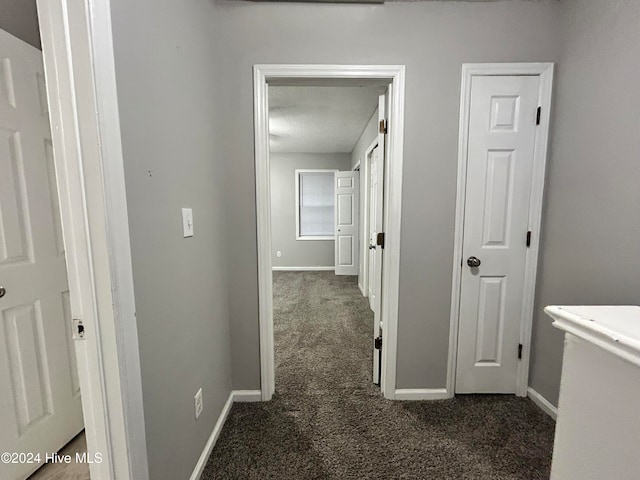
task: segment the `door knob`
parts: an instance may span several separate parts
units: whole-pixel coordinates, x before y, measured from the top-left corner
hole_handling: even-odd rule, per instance
[[[467,259],[467,264],[468,266],[473,268],[478,267],[481,265],[481,260],[474,256],[472,256]]]
[[[2,286],[0,286],[0,298],[4,297],[6,293],[6,289]]]
[[[373,245],[371,244],[367,247],[371,250],[372,250],[376,248],[376,245]]]

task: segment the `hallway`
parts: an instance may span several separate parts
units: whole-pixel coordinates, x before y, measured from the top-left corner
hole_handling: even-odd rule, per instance
[[[430,402],[394,402],[385,400],[371,381],[373,315],[357,287],[355,277],[335,276],[333,272],[274,272],[274,306],[276,393],[270,403],[247,403],[234,405],[203,474],[203,479],[322,479],[391,478],[420,479],[548,479],[555,423],[527,399],[505,396],[462,396],[449,400]]]

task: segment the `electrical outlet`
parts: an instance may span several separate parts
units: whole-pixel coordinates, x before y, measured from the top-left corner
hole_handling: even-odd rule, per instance
[[[202,389],[200,388],[197,392],[194,398],[195,410],[195,418],[198,419],[203,410]]]
[[[277,251],[276,254],[276,255],[278,258],[282,257],[282,253],[281,251]]]

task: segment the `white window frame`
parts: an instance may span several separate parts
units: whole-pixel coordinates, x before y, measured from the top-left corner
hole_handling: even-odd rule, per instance
[[[300,173],[324,173],[333,172],[335,180],[335,173],[339,171],[338,169],[295,169],[295,211],[296,229],[295,233],[297,241],[335,241],[335,230],[333,235],[321,236],[300,235]],[[335,186],[334,188],[334,195],[335,193]],[[334,222],[335,224],[335,217]]]

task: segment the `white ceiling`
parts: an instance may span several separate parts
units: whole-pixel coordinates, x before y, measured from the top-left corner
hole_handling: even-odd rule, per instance
[[[377,106],[380,87],[374,86],[269,86],[269,120],[270,146],[272,152],[341,153],[350,153],[355,145]]]

